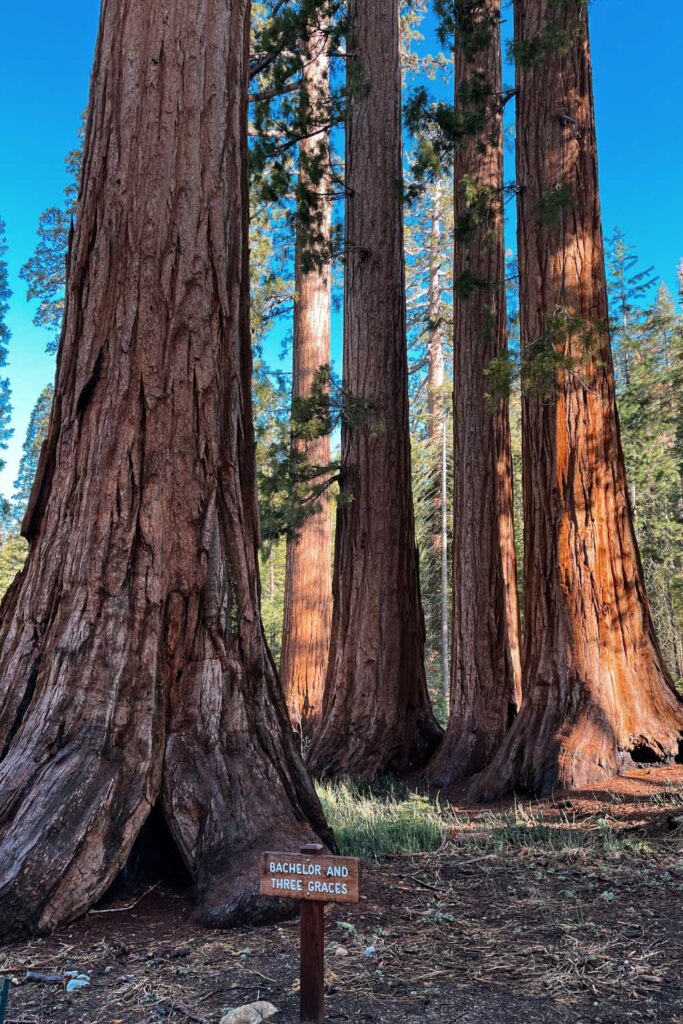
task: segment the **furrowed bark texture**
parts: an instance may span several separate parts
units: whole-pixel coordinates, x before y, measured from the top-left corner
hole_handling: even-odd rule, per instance
[[[332,636],[322,724],[311,749],[310,766],[324,776],[347,775],[369,778],[388,768],[400,770],[423,763],[440,735],[428,700],[423,659],[424,637],[412,504],[408,412],[405,289],[402,244],[401,92],[398,0],[351,0],[349,7],[349,108],[347,118],[347,250],[345,296],[344,378],[346,391],[370,404],[369,420],[363,424],[345,423],[342,436],[343,494],[337,522]]]
[[[632,524],[615,401],[613,366],[606,326],[608,318],[598,186],[596,144],[586,4],[580,1],[515,3],[515,26],[518,51],[517,164],[519,194],[518,235],[521,287],[521,340],[530,357],[552,344],[577,360],[575,371],[558,372],[555,386],[544,394],[528,393],[523,402],[526,614],[524,648],[524,703],[520,714],[490,768],[473,784],[473,796],[492,796],[515,789],[540,793],[592,783],[638,761],[675,759],[683,729],[683,708],[673,690],[657,646]],[[557,43],[537,61],[524,61],[551,28]],[[589,326],[597,339],[587,356],[579,337]]]
[[[124,863],[138,831],[158,798],[196,887],[204,920],[216,924],[262,920],[281,911],[258,897],[257,854],[271,846],[296,847],[316,833],[330,841],[317,800],[298,755],[260,621],[256,554],[258,529],[250,388],[251,360],[248,323],[246,97],[249,24],[249,0],[202,0],[192,3],[104,1],[93,74],[78,221],[68,269],[67,299],[52,417],[23,531],[30,540],[29,560],[3,605],[0,632],[0,751],[0,928],[3,934],[51,929],[85,911],[106,889]]]
[[[329,493],[326,489],[316,503],[318,510],[307,519],[299,532],[287,545],[282,649],[280,671],[292,723],[305,739],[309,739],[320,722],[329,649],[332,609],[332,525]],[[299,171],[301,188],[317,197],[310,216],[311,224],[298,224],[296,249],[292,399],[309,396],[317,369],[330,363],[331,271],[329,260],[332,228],[331,182],[329,171],[328,131],[315,134],[299,143]],[[312,132],[328,123],[330,102],[328,38],[324,28],[313,32],[306,45],[304,75]],[[330,462],[330,439],[328,435],[313,440],[292,442],[303,450],[311,466],[328,467]]]
[[[456,35],[456,108],[465,119],[475,108],[482,116],[483,129],[459,138],[455,152],[454,355],[454,509],[453,636],[450,713],[446,734],[428,769],[429,780],[444,786],[483,769],[501,742],[519,705],[521,694],[521,666],[512,501],[512,465],[507,401],[491,402],[486,371],[493,360],[507,352],[503,194],[502,84],[499,1],[492,0],[469,16]],[[477,226],[473,226],[472,186],[488,199],[488,213]],[[462,42],[477,32],[483,40],[472,54]],[[474,83],[484,83],[486,99],[471,99]]]

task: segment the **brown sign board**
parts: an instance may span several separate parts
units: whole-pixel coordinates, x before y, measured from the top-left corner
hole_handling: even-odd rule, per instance
[[[303,853],[267,852],[262,855],[260,875],[260,893],[264,896],[310,901],[348,903],[359,902],[359,860],[352,858]]]

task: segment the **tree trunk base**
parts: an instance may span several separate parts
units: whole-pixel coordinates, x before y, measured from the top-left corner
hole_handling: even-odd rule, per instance
[[[424,721],[417,727],[410,745],[397,742],[398,730],[358,732],[355,739],[353,733],[337,734],[323,718],[324,728],[316,737],[312,751],[307,763],[310,771],[321,780],[338,780],[348,778],[363,782],[371,782],[380,775],[387,773],[402,776],[409,775],[424,768],[440,742],[443,733],[430,712]]]
[[[426,785],[444,789],[470,778],[483,770],[488,764],[491,758],[491,732],[480,732],[475,729],[467,730],[451,721],[450,726],[421,776],[422,780]],[[516,709],[512,708],[511,717]]]
[[[683,739],[683,706],[676,706],[674,694],[668,718],[663,716],[640,734],[617,738],[599,709],[593,707],[585,711],[572,726],[561,720],[550,720],[549,716],[536,713],[528,706],[523,708],[515,724],[489,766],[473,779],[467,791],[468,799],[479,802],[493,801],[515,793],[541,797],[564,791],[581,789],[596,784],[645,764],[680,764]]]

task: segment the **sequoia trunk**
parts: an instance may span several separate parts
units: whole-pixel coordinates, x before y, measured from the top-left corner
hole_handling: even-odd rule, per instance
[[[455,150],[454,357],[454,576],[453,639],[450,718],[444,739],[428,768],[429,780],[444,786],[484,768],[500,744],[519,705],[521,677],[518,605],[512,505],[512,468],[507,400],[487,398],[490,387],[486,373],[492,361],[507,354],[503,198],[502,84],[499,0],[489,0],[484,4],[460,13],[456,36],[456,111],[465,124],[470,120],[479,127],[459,138]]]
[[[312,33],[304,51],[304,89],[311,135],[299,143],[299,187],[303,209],[297,224],[296,249],[292,399],[308,396],[316,371],[330,363],[331,276],[330,257],[332,222],[331,189],[327,124],[330,104],[328,37],[324,27]],[[306,521],[287,547],[282,649],[280,671],[292,723],[305,739],[310,737],[320,721],[329,647],[332,609],[332,526],[329,494],[326,489],[316,503],[317,509]],[[330,439],[328,435],[308,441],[294,440],[312,466],[328,467],[330,460]]]
[[[112,0],[103,5],[92,83],[78,219],[68,268],[67,299],[50,427],[23,527],[30,544],[29,561],[3,602],[0,635],[0,678],[4,697],[0,717],[0,927],[3,934],[53,927],[84,912],[114,880],[152,807],[159,799],[173,837],[196,884],[204,921],[220,925],[278,914],[257,895],[257,853],[272,846],[297,847],[316,833],[330,841],[319,804],[297,752],[260,621],[256,554],[258,529],[250,390],[251,362],[248,317],[246,126],[249,22],[249,0],[130,4]]]
[[[516,0],[518,237],[521,293],[521,338],[525,358],[524,433],[525,582],[524,699],[522,710],[490,768],[473,785],[473,795],[492,796],[515,789],[539,793],[590,784],[638,761],[665,761],[677,757],[683,726],[683,708],[671,685],[657,645],[632,524],[615,403],[613,366],[607,329],[608,316],[598,184],[587,10],[584,0]]]
[[[310,764],[318,774],[369,777],[389,768],[400,770],[423,763],[440,735],[427,694],[423,656],[424,638],[411,491],[402,200],[401,86],[398,0],[351,0],[349,7],[349,87],[346,162],[347,186],[344,383],[348,394],[367,403],[368,415],[364,423],[346,419],[342,436],[342,485],[335,550],[333,626],[322,723],[311,750]]]

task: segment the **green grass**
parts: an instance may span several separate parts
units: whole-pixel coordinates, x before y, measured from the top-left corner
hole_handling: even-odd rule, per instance
[[[352,782],[319,784],[318,791],[327,819],[334,831],[341,853],[368,859],[392,854],[432,852],[446,848],[474,853],[502,854],[525,849],[540,852],[568,854],[580,850],[606,853],[618,851],[637,852],[643,847],[642,841],[628,836],[606,816],[595,817],[588,821],[578,821],[573,813],[561,812],[548,815],[533,802],[516,802],[514,807],[499,811],[489,810],[470,815],[464,812],[456,812],[447,805],[412,792],[404,784],[386,778],[369,786]],[[657,802],[678,803],[678,793],[654,798]]]
[[[650,798],[652,803],[656,805],[676,807],[683,806],[683,788],[668,784],[663,791],[655,794]]]
[[[372,788],[351,783],[319,784],[318,792],[328,821],[333,828],[341,853],[365,858],[378,857],[396,853],[431,852],[438,850],[446,840],[453,815],[425,797],[408,792],[398,784],[384,783]]]

